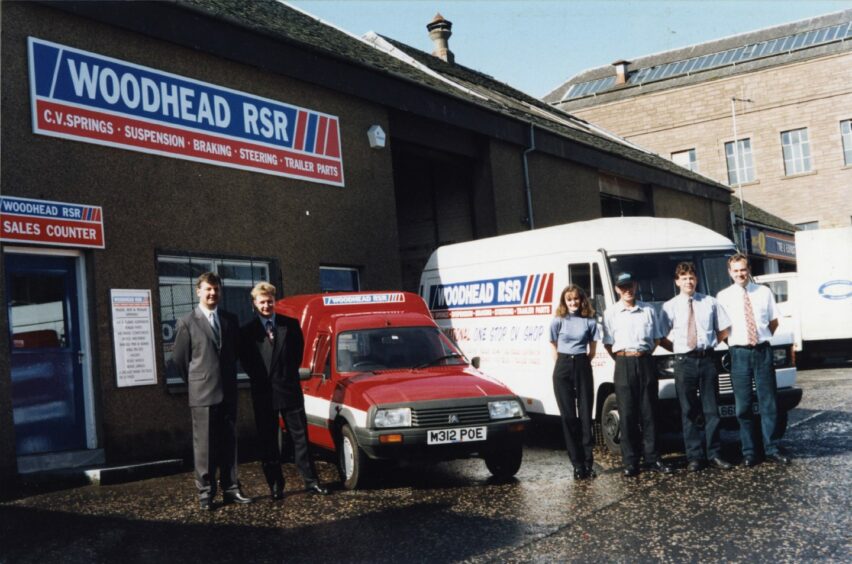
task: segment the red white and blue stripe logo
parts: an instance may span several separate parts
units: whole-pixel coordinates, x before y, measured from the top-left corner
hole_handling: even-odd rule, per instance
[[[429,292],[429,307],[435,317],[448,317],[442,312],[452,312],[475,311],[476,316],[484,315],[486,311],[491,315],[520,315],[549,313],[553,295],[553,283],[554,273],[539,273],[494,279],[478,280],[432,286]]]
[[[339,119],[334,116],[62,45],[30,37],[28,41],[33,127],[35,133],[158,155],[339,186],[344,185]]]

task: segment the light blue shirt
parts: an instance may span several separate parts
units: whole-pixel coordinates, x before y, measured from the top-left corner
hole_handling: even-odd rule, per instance
[[[275,327],[276,315],[274,311],[273,314],[268,318],[261,316],[263,315],[257,314],[257,316],[265,332],[267,329],[267,322],[272,322],[273,328]]]
[[[721,331],[730,327],[731,323],[725,311],[714,297],[695,292],[692,297],[693,309],[696,328],[696,350],[713,349],[717,343],[717,332]],[[673,344],[673,352],[680,355],[691,351],[687,346],[687,339],[689,312],[689,297],[681,293],[669,300],[663,305],[660,320],[662,327],[662,331]]]
[[[569,314],[564,317],[555,317],[550,326],[551,343],[556,343],[558,353],[569,354],[573,355],[586,353],[588,345],[591,341],[601,341],[601,330],[595,318],[587,318]]]
[[[651,352],[655,349],[655,340],[661,339],[664,335],[654,309],[651,305],[637,300],[632,308],[628,308],[623,301],[619,301],[604,312],[604,331],[603,344],[612,346],[612,352],[625,350]]]

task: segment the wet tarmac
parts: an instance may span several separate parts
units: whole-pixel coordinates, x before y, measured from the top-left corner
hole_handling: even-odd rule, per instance
[[[191,474],[187,473],[119,485],[79,487],[30,496],[0,504],[0,562],[120,562],[124,563],[213,562],[491,562],[616,561],[620,562],[805,561],[852,562],[852,471],[852,367],[801,371],[798,382],[805,390],[802,406],[793,412],[782,445],[794,461],[788,466],[766,464],[724,472],[713,469],[690,475],[673,439],[666,459],[682,467],[673,477],[644,472],[637,479],[622,478],[618,459],[597,451],[598,479],[574,482],[556,425],[541,424],[528,442],[523,465],[515,480],[495,484],[480,459],[386,470],[376,488],[354,492],[339,490],[335,467],[320,461],[321,478],[334,488],[330,497],[307,496],[291,464],[286,467],[287,495],[283,502],[271,502],[258,463],[243,464],[240,470],[245,492],[257,498],[254,504],[220,506],[208,514],[197,510]],[[726,457],[739,461],[736,433],[724,433]]]

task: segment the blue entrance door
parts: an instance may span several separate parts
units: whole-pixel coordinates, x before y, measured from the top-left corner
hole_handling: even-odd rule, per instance
[[[4,264],[11,358],[11,390],[17,455],[25,455],[82,449],[86,449],[86,428],[82,373],[82,359],[77,297],[76,258],[69,257],[28,255],[7,253],[4,257]]]

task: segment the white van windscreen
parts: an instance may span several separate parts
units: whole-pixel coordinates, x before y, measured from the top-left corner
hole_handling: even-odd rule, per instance
[[[699,283],[697,291],[709,295],[714,296],[722,289],[732,284],[727,272],[727,259],[730,254],[698,252],[688,253],[662,253],[635,255],[610,256],[610,276],[613,281],[621,272],[630,272],[639,283],[637,299],[659,306],[679,292],[674,282],[674,275],[677,265],[682,262],[692,262],[697,270]]]

